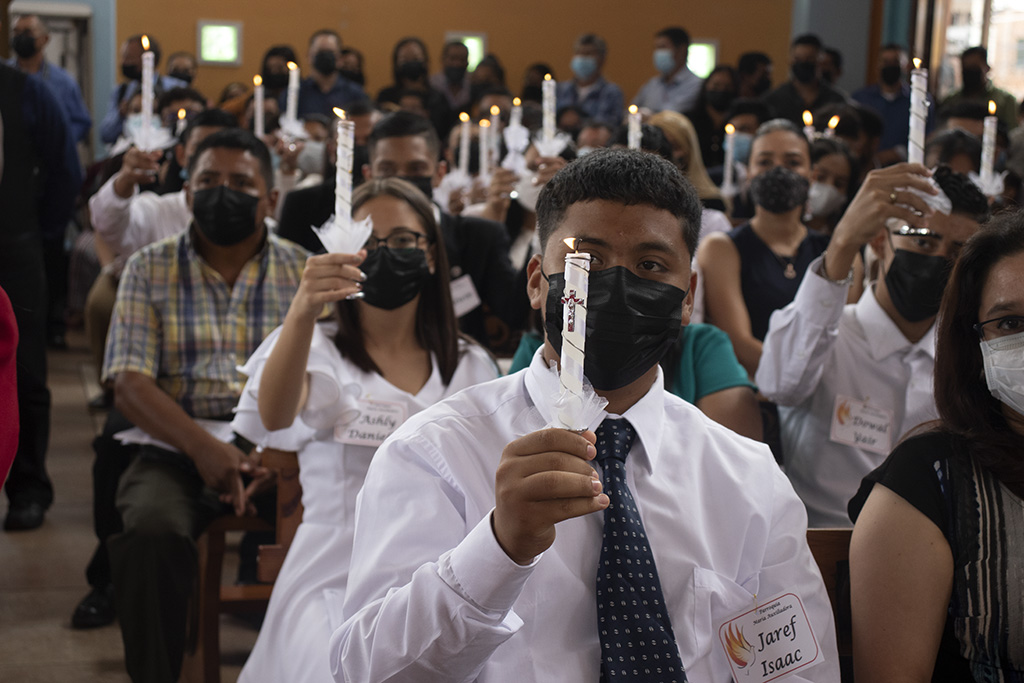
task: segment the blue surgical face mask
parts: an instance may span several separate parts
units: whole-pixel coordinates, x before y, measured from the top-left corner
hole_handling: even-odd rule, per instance
[[[660,48],[653,51],[653,63],[654,67],[661,75],[666,76],[672,73],[676,67],[673,50],[666,48]]]
[[[596,58],[582,55],[575,55],[571,62],[571,69],[576,77],[582,80],[586,80],[595,74],[598,67]]]
[[[734,160],[739,163],[748,164],[752,145],[753,137],[750,133],[736,132],[733,138]]]

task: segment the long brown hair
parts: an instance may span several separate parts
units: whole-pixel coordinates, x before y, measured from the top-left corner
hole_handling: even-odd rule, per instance
[[[449,384],[459,362],[458,340],[459,334],[450,293],[449,268],[445,246],[430,203],[414,185],[397,177],[367,180],[355,190],[352,200],[353,213],[370,200],[383,196],[389,196],[403,201],[415,211],[434,251],[434,272],[423,287],[417,307],[415,327],[417,343],[435,357],[444,385]],[[339,325],[334,341],[341,354],[365,372],[381,372],[365,349],[358,307],[354,301],[339,301],[336,308]]]
[[[938,320],[934,388],[935,399],[940,418],[939,429],[964,437],[972,458],[992,472],[1018,495],[1024,496],[1024,456],[1021,445],[1024,439],[1010,428],[1002,413],[1002,403],[990,393],[986,383],[979,336],[974,327],[978,320],[982,292],[993,267],[1004,258],[1024,251],[1024,210],[1004,213],[994,218],[966,243],[955,265],[942,302]]]

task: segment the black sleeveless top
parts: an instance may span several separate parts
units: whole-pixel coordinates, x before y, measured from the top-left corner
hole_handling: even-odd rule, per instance
[[[794,257],[786,258],[778,256],[759,237],[748,222],[732,230],[729,234],[739,253],[741,265],[741,290],[749,314],[753,336],[762,342],[767,334],[770,316],[772,312],[785,306],[793,300],[803,276],[811,262],[825,251],[830,237],[810,231],[800,244]]]

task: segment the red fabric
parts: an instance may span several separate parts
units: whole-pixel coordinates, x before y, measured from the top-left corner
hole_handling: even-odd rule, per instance
[[[0,485],[4,482],[9,471],[17,449],[19,432],[19,418],[17,394],[16,361],[16,353],[18,341],[18,333],[17,324],[13,309],[6,292],[0,287]]]

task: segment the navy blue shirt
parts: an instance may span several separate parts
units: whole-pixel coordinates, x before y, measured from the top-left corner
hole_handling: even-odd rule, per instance
[[[297,118],[301,120],[307,115],[317,113],[331,117],[335,116],[332,110],[336,107],[344,109],[351,103],[367,98],[364,91],[358,84],[338,75],[332,88],[326,93],[320,90],[313,77],[302,80],[300,84],[297,111]],[[281,112],[285,112],[287,100],[287,89],[280,95],[279,104]]]
[[[897,95],[892,100],[883,94],[878,83],[865,87],[854,92],[851,97],[857,102],[873,109],[881,116],[884,124],[878,151],[883,151],[898,147],[906,148],[909,134],[910,90],[909,85],[903,84]],[[929,93],[927,99],[929,103],[926,125],[926,133],[930,132],[934,125],[934,103]]]

